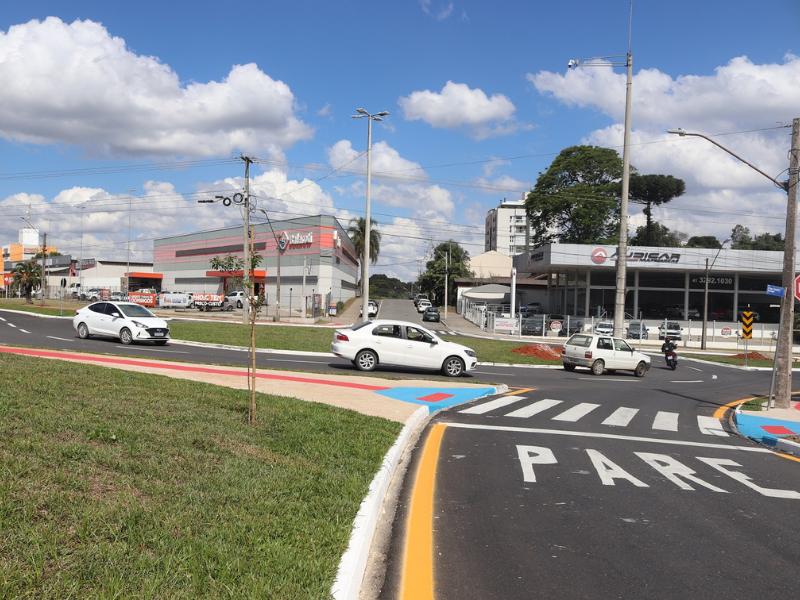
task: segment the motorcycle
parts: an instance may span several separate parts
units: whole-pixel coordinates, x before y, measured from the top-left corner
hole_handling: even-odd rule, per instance
[[[672,370],[676,370],[678,361],[677,353],[673,350],[665,353],[665,359],[667,366]]]

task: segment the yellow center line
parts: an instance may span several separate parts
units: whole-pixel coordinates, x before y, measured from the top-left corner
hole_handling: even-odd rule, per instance
[[[433,555],[434,557],[433,538],[434,495],[437,465],[442,440],[446,425],[439,423],[432,425],[425,443],[415,477],[406,524],[406,534],[401,581],[400,600],[434,600],[434,594]]]

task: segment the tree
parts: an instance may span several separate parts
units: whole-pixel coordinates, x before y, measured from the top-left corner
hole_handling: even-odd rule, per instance
[[[699,248],[718,249],[722,247],[722,245],[716,236],[708,236],[691,236],[687,242],[686,247],[691,248]]]
[[[403,282],[397,278],[389,277],[384,274],[376,274],[370,276],[370,297],[375,299],[396,298],[406,298],[411,290],[411,284]]]
[[[348,233],[355,246],[356,253],[360,262],[363,256],[364,246],[364,242],[366,234],[366,218],[359,217],[351,220],[348,227]],[[373,264],[377,262],[380,251],[381,233],[377,228],[378,223],[374,219],[370,219],[371,224],[370,231],[370,251],[369,249],[370,262]]]
[[[472,273],[468,266],[469,260],[469,253],[456,242],[451,240],[441,243],[434,248],[433,258],[426,263],[426,270],[420,275],[418,282],[420,290],[429,294],[432,303],[444,302],[444,294],[445,274],[449,273],[448,286],[448,304],[455,304],[456,285],[454,281],[455,277],[471,277]]]
[[[652,207],[662,205],[683,194],[685,190],[685,184],[683,180],[669,175],[652,174],[642,175],[633,172],[630,177],[629,196],[630,201],[645,205],[643,212],[646,216],[646,222],[644,240],[646,246],[662,245],[654,243],[654,232],[652,214]]]
[[[212,270],[230,273],[230,272],[243,271],[244,259],[234,255],[229,254],[223,257],[215,256],[209,260],[209,264]],[[228,292],[227,287],[231,284],[234,288],[242,286],[243,278],[237,276],[225,278],[225,292]],[[263,256],[254,253],[251,257],[251,270],[255,269],[263,262]]]
[[[525,205],[530,219],[536,229],[531,238],[532,245],[536,246],[555,241],[566,243],[615,243],[618,238],[619,212],[619,192],[622,173],[622,161],[616,150],[584,145],[570,147],[561,151],[545,172],[540,174],[534,187],[527,195]]]
[[[13,270],[13,279],[14,285],[18,286],[26,299],[27,303],[32,304],[32,299],[31,297],[33,288],[40,285],[41,281],[41,265],[35,262],[35,260],[30,260],[25,262],[17,264]]]
[[[731,249],[750,249],[752,242],[749,228],[743,226],[738,223],[732,230],[730,238],[731,240]]]
[[[676,247],[681,247],[685,234],[677,231],[673,231],[658,222],[653,222],[649,233],[646,225],[637,227],[636,233],[629,241],[630,245],[643,246]]]
[[[775,234],[763,233],[758,235],[753,238],[748,228],[738,224],[732,229],[731,236],[731,249],[782,251],[785,249],[785,241],[780,233]]]

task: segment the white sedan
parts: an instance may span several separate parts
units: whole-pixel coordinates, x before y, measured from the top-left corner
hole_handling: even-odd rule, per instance
[[[123,302],[96,302],[78,310],[73,320],[73,326],[81,340],[94,335],[118,338],[122,343],[127,345],[137,341],[152,341],[157,345],[165,345],[169,338],[169,328],[167,322],[157,317],[146,308],[135,303]]]
[[[359,370],[372,371],[380,364],[403,367],[438,370],[449,377],[457,377],[468,371],[476,369],[477,363],[476,353],[471,349],[459,344],[445,341],[419,325],[408,322],[385,320],[377,320],[355,325],[350,328],[335,331],[331,351],[337,356],[350,360]]]

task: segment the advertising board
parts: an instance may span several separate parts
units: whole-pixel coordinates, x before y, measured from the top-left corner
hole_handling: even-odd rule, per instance
[[[152,308],[156,307],[157,303],[157,295],[154,293],[150,293],[132,292],[128,294],[128,300],[146,307]]]

